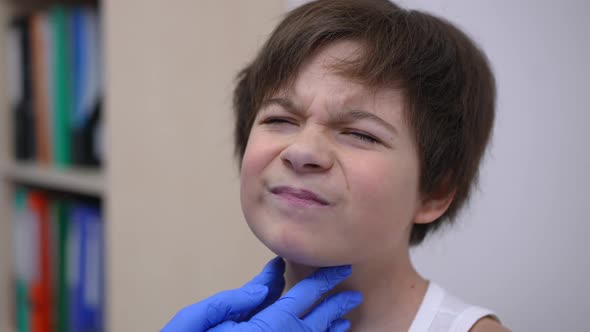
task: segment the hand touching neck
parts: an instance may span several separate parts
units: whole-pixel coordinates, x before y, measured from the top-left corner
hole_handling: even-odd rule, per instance
[[[357,290],[364,294],[364,303],[345,317],[352,323],[351,331],[408,331],[425,294],[428,284],[415,270],[410,261],[408,252],[397,259],[391,256],[386,259],[366,261],[352,265],[353,274],[330,293],[325,296],[344,290]],[[287,261],[285,276],[287,290],[318,268]]]

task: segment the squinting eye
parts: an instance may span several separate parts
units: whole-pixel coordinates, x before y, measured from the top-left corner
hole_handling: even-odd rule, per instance
[[[292,121],[289,120],[284,118],[267,118],[260,122],[264,124],[276,125],[289,124],[293,124]]]
[[[379,140],[378,140],[371,136],[360,132],[349,132],[348,134],[353,136],[358,139],[373,144],[380,143]]]

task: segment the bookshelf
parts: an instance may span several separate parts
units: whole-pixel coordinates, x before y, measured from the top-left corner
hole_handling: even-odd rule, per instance
[[[18,163],[14,162],[1,168],[1,172],[8,182],[17,183],[43,188],[54,189],[95,197],[102,197],[104,190],[104,177],[102,171],[91,168],[75,168],[63,170],[53,168],[41,167],[32,163]]]
[[[14,250],[17,241],[14,237],[13,221],[16,217],[14,211],[14,199],[17,187],[24,186],[40,189],[51,194],[57,193],[71,195],[78,197],[82,196],[102,199],[104,194],[104,174],[101,168],[84,168],[78,167],[58,168],[50,164],[43,165],[30,161],[16,161],[13,150],[14,140],[13,115],[14,111],[7,101],[10,100],[8,90],[11,85],[9,71],[15,68],[11,68],[7,56],[8,39],[7,31],[9,23],[15,16],[25,15],[47,9],[56,4],[77,5],[83,4],[97,6],[96,0],[68,0],[64,1],[40,0],[17,1],[13,0],[0,0],[0,23],[2,27],[0,33],[0,137],[0,263],[0,331],[16,331],[11,315],[15,312],[13,281],[15,271]]]
[[[109,331],[132,331],[157,330],[180,308],[223,289],[237,287],[254,275],[272,255],[253,237],[245,224],[240,210],[237,166],[232,155],[232,127],[231,94],[235,73],[250,60],[287,8],[287,1],[265,0],[252,2],[225,0],[185,1],[132,1],[100,0],[105,52],[105,161],[102,171],[83,169],[56,170],[16,162],[12,159],[10,113],[6,100],[5,34],[0,34],[0,331],[14,331],[9,325],[12,266],[12,196],[15,183],[30,184],[46,188],[100,197],[104,213],[106,244],[106,323]],[[15,12],[48,6],[54,0],[0,0],[0,22],[3,26]],[[58,3],[88,3],[69,0]]]

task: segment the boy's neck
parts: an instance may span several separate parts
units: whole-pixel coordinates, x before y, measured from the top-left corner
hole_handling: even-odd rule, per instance
[[[345,317],[350,321],[352,326],[351,331],[369,331],[373,332],[380,331],[408,331],[426,292],[428,282],[417,273],[410,261],[409,251],[397,259],[390,257],[386,260],[374,260],[352,265],[353,274],[330,293],[326,295],[345,290],[357,290],[363,294],[364,300],[362,304]],[[287,261],[286,276],[286,290],[307,276],[317,268],[297,264]]]

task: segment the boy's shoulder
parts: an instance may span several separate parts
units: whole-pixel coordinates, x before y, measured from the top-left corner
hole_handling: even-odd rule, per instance
[[[469,332],[512,332],[504,326],[503,326],[496,314],[491,310],[487,308],[474,305],[464,301],[446,290],[436,283],[431,281],[428,288],[426,296],[428,296],[432,302],[438,303],[437,311],[443,311],[448,314],[433,319],[441,320],[437,323],[445,323],[450,325],[454,325],[455,329],[459,326],[466,330],[466,326],[470,326]]]
[[[490,317],[484,317],[478,321],[469,331],[470,332],[512,332],[496,320]]]

